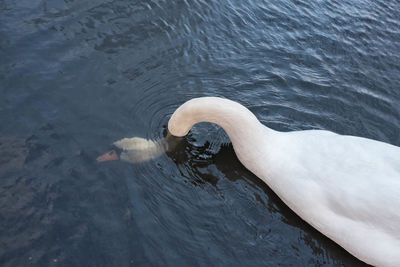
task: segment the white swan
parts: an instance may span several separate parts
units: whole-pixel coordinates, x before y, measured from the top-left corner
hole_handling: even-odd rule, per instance
[[[400,147],[381,142],[359,137],[345,136],[322,130],[312,130],[288,132],[279,132],[262,125],[248,109],[238,103],[225,99],[214,97],[204,97],[190,100],[176,110],[169,121],[168,128],[172,135],[183,136],[198,122],[211,122],[220,125],[227,133],[232,143],[237,156],[243,165],[270,186],[277,195],[296,213],[315,228],[361,260],[369,264],[381,266],[400,266]]]

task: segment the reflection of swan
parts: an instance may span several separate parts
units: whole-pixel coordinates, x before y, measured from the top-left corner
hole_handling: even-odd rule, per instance
[[[290,208],[306,221],[357,257],[370,264],[382,266],[400,266],[400,148],[392,145],[364,138],[339,135],[328,131],[312,130],[281,133],[263,126],[250,111],[238,103],[224,99],[212,97],[204,97],[190,100],[177,109],[170,119],[168,127],[171,134],[177,136],[185,136],[193,125],[199,122],[211,122],[220,125],[227,133],[231,140],[237,156],[244,166],[268,184]]]

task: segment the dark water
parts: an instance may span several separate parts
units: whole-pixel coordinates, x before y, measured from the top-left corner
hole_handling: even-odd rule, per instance
[[[344,134],[359,135],[400,146],[400,2],[396,0],[338,1],[249,1],[227,0],[219,1],[189,0],[184,1],[70,0],[0,0],[0,266],[187,266],[359,265],[363,264],[309,226],[287,208],[269,188],[240,165],[224,132],[216,126],[204,124],[195,127],[175,150],[150,162],[135,165],[123,162],[96,163],[95,158],[107,150],[112,142],[121,138],[137,136],[155,140],[163,136],[170,115],[184,101],[197,96],[221,96],[235,100],[250,108],[263,123],[277,130],[325,129]]]

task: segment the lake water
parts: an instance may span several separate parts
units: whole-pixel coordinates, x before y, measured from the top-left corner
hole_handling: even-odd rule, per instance
[[[168,118],[178,106],[190,98],[202,96],[221,96],[240,102],[251,110],[266,125],[277,130],[325,129],[345,134],[367,137],[400,146],[400,2],[396,0],[337,1],[303,0],[250,1],[164,0],[129,1],[123,0],[2,0],[0,7],[0,266],[197,266],[358,265],[362,263],[308,225],[286,207],[270,189],[240,164],[225,133],[215,125],[199,124],[171,151],[152,161],[136,164],[116,161],[99,164],[95,158],[109,149],[111,143],[124,137],[136,136],[156,140],[165,136]]]

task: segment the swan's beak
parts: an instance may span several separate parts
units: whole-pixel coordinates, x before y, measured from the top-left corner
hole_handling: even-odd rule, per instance
[[[114,160],[119,160],[119,157],[116,151],[114,150],[112,150],[100,156],[97,159],[96,158],[97,162],[102,162]]]

